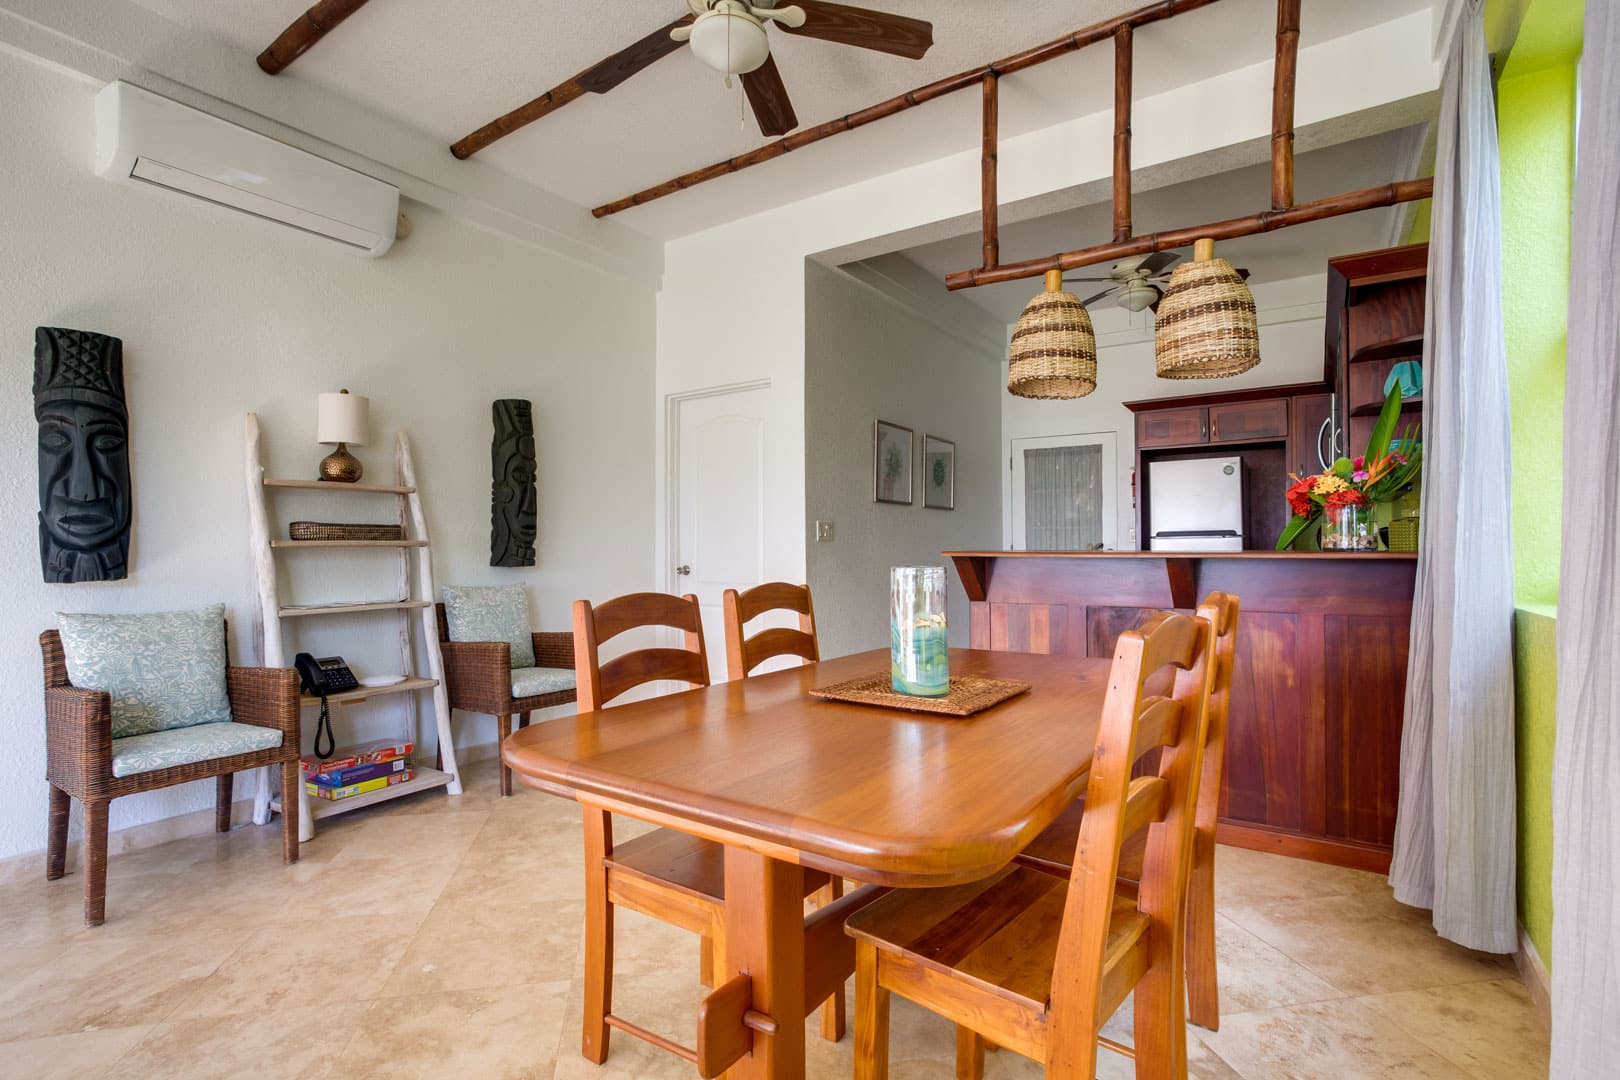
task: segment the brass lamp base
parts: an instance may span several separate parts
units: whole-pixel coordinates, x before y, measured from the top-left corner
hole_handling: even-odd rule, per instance
[[[360,480],[363,474],[363,467],[360,461],[348,452],[344,443],[340,442],[332,453],[321,460],[319,468],[319,480],[329,482],[354,483]]]

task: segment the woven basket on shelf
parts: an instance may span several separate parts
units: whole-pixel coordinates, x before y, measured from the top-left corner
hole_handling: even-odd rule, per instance
[[[1077,297],[1062,289],[1060,270],[1047,274],[1046,289],[1031,300],[1015,326],[1010,346],[1008,388],[1013,395],[1041,399],[1071,399],[1085,396],[1096,390],[1097,348],[1091,317]]]
[[[404,539],[404,527],[396,524],[367,524],[325,523],[305,521],[296,521],[289,524],[289,538],[295,541],[395,541]]]
[[[1227,260],[1213,257],[1213,241],[1199,240],[1194,261],[1182,264],[1173,272],[1156,313],[1155,342],[1157,375],[1165,379],[1208,379],[1228,377],[1250,370],[1260,362],[1257,316],[1254,299],[1243,278]]]
[[[1393,519],[1388,526],[1388,549],[1393,552],[1415,553],[1418,549],[1419,519],[1415,517]]]

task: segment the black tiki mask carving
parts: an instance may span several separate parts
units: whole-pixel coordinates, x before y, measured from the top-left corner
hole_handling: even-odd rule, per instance
[[[494,436],[492,446],[492,515],[491,566],[535,566],[535,541],[537,534],[536,458],[531,402],[519,399],[501,399],[493,403]]]
[[[132,501],[127,440],[127,422],[120,339],[93,332],[37,327],[33,392],[38,434],[40,551],[44,581],[55,583],[118,580],[126,578]]]

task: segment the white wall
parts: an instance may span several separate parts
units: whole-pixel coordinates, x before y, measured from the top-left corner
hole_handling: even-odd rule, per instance
[[[1001,399],[1001,467],[1005,477],[1014,439],[1108,432],[1116,434],[1116,499],[1119,549],[1138,548],[1130,480],[1136,454],[1134,415],[1122,404],[1127,401],[1214,393],[1256,387],[1321,381],[1323,372],[1326,274],[1256,285],[1253,290],[1259,315],[1261,364],[1242,375],[1213,381],[1159,380],[1155,374],[1152,313],[1130,313],[1116,306],[1100,306],[1092,312],[1099,343],[1098,387],[1090,396],[1070,401],[1043,401],[1016,397],[1003,391]],[[1010,547],[1013,541],[1012,492],[1010,482],[1003,485],[1002,543]]]
[[[0,52],[0,354],[0,595],[6,597],[0,651],[0,856],[44,847],[46,818],[45,754],[37,634],[66,611],[145,611],[227,603],[235,658],[249,657],[255,606],[246,541],[242,417],[255,410],[265,427],[272,473],[310,477],[324,449],[314,444],[314,394],[344,386],[372,398],[372,443],[358,452],[372,478],[391,475],[393,433],[404,428],[414,441],[439,583],[521,582],[529,586],[537,628],[567,629],[571,600],[648,588],[653,547],[652,405],[654,306],[652,290],[410,205],[416,232],[381,261],[357,259],[290,231],[94,177],[92,85]],[[136,506],[130,579],[115,584],[43,585],[37,551],[36,431],[30,394],[34,326],[59,325],[108,332],[123,338]],[[525,571],[489,568],[491,400],[511,396],[534,401],[539,463],[539,566]],[[196,784],[115,802],[114,828],[205,807],[213,787]],[[328,626],[320,641],[361,664],[374,634],[392,626],[353,618],[357,631]],[[300,576],[300,601],[355,589],[346,572]],[[458,746],[493,740],[493,720],[457,714]],[[306,518],[340,513],[332,496],[313,496],[288,508]],[[421,724],[431,750],[431,702]]]
[[[888,644],[888,569],[894,565],[943,565],[942,550],[995,546],[999,516],[997,354],[922,318],[872,287],[813,261],[806,269],[806,517],[835,523],[833,542],[809,543],[806,574],[815,598],[820,646],[825,657],[884,647]],[[908,506],[874,503],[872,431],[876,417],[913,429],[914,505]],[[951,512],[923,507],[920,443],[925,431],[956,443],[956,504]],[[947,568],[952,643],[967,645],[968,603],[953,568]]]

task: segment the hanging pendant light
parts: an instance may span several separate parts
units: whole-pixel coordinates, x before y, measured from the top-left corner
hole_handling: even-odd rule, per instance
[[[1071,399],[1087,396],[1096,389],[1097,361],[1096,341],[1090,315],[1076,296],[1063,290],[1061,270],[1047,271],[1044,291],[1032,298],[1015,326],[1010,346],[1008,388],[1013,395],[1039,399]]]
[[[1233,376],[1249,370],[1260,363],[1256,305],[1244,280],[1228,260],[1214,257],[1214,240],[1202,238],[1196,242],[1194,260],[1175,268],[1156,313],[1155,343],[1157,375],[1164,379],[1211,379]]]

